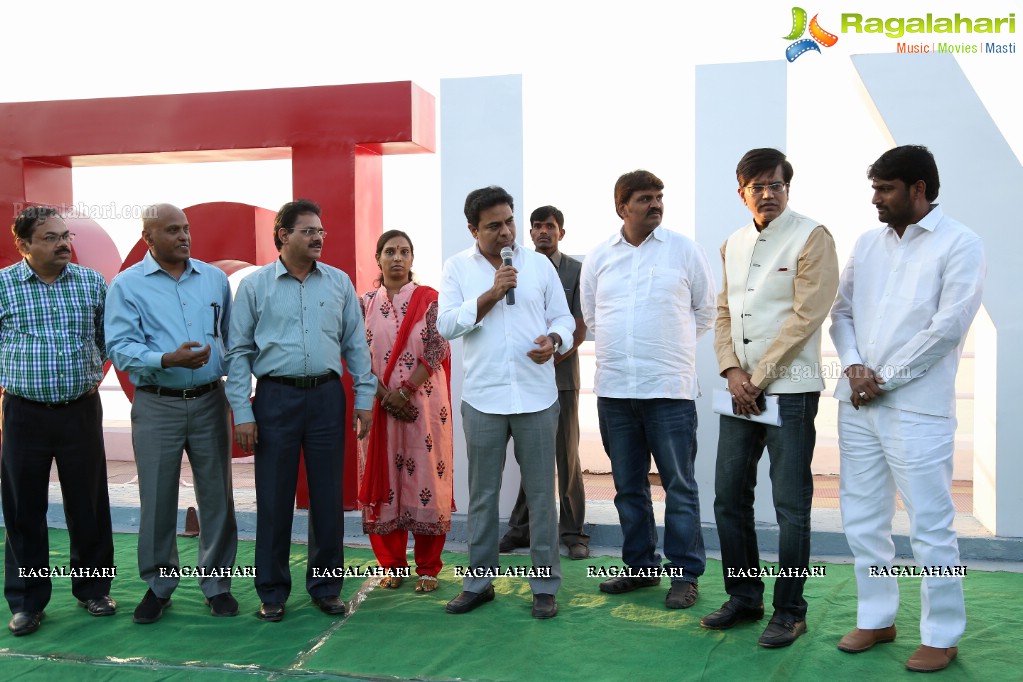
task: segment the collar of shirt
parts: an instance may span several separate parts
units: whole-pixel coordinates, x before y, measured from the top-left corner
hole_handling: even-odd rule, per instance
[[[931,210],[918,222],[908,224],[900,237],[893,227],[889,225],[882,229],[882,239],[889,249],[899,249],[901,245],[907,245],[926,234],[933,233],[943,218],[941,210],[936,204],[932,204]]]
[[[943,212],[938,204],[931,204],[931,210],[919,221],[915,223],[911,223],[908,227],[917,226],[929,232],[933,232],[941,221],[943,217]],[[889,226],[889,231],[894,232],[894,229]]]
[[[631,243],[626,240],[624,233],[624,225],[615,234],[610,237],[608,243],[614,245],[621,243],[633,248],[639,248],[648,243],[651,239],[655,239],[661,242],[665,241],[664,228],[660,225],[650,233],[639,246],[634,247]]]
[[[492,265],[485,255],[480,251],[478,241],[474,241],[474,244],[472,248],[472,256],[475,260],[477,258],[491,265]],[[520,266],[515,264],[521,261],[520,255],[522,250],[517,242],[514,242],[512,248],[513,253],[512,258],[513,266],[517,268]]]
[[[560,250],[556,250],[555,253],[548,257],[551,262],[552,262],[556,269],[560,270],[560,267],[562,259],[562,255]]]
[[[147,251],[144,256],[142,263],[143,275],[148,276],[160,272],[172,277],[159,263],[152,255],[151,251]],[[181,277],[201,274],[194,266],[191,259],[188,259],[185,264],[185,270]]]
[[[46,284],[31,267],[24,257],[17,265],[18,269],[17,274],[18,279],[24,282],[34,278],[43,283]],[[76,272],[71,268],[65,266],[61,272],[53,281],[56,282],[68,278],[73,278]]]
[[[290,272],[288,272],[287,267],[284,263],[282,258],[279,256],[275,263],[275,278],[279,278],[286,275],[291,276]],[[320,272],[317,266],[317,262],[314,259],[310,273],[320,274]]]
[[[792,223],[798,214],[794,213],[788,205],[778,217],[771,221],[765,226],[759,229],[755,221],[751,221],[749,225],[751,229],[762,235],[766,233],[769,235],[773,232],[782,231]]]

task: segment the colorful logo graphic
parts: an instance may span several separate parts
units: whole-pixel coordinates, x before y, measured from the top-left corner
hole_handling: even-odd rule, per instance
[[[783,39],[795,41],[786,48],[785,54],[788,61],[793,62],[801,55],[812,50],[820,53],[819,44],[829,48],[838,42],[838,37],[820,27],[817,20],[819,15],[815,15],[809,23],[809,33],[811,38],[801,38],[807,29],[807,12],[799,7],[792,7],[792,14],[793,23],[791,32]]]

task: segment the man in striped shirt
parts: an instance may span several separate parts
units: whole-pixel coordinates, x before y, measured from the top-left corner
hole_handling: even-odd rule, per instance
[[[20,212],[12,226],[16,244],[25,259],[0,271],[0,383],[3,387],[0,465],[3,513],[6,530],[4,593],[13,615],[8,627],[16,637],[37,631],[52,593],[46,515],[51,462],[56,459],[70,539],[71,588],[80,605],[94,616],[114,615],[117,605],[108,595],[115,570],[102,425],[102,407],[97,390],[103,376],[104,350],[103,321],[106,284],[101,274],[70,262],[73,236],[54,208],[32,207]]]

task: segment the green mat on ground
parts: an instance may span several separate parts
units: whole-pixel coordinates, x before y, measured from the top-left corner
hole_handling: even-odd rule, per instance
[[[725,601],[719,562],[710,560],[697,605],[688,611],[669,611],[662,606],[667,584],[615,597],[598,592],[599,577],[587,577],[587,567],[617,567],[621,560],[610,556],[563,564],[558,618],[541,622],[530,617],[531,596],[525,578],[500,578],[495,581],[496,600],[467,615],[446,615],[443,605],[460,591],[451,569],[467,564],[466,554],[445,552],[440,590],[429,595],[416,594],[410,579],[397,591],[374,588],[375,580],[347,578],[342,596],[354,607],[347,618],[337,620],[319,612],[304,593],[305,545],[294,545],[292,557],[294,588],[283,623],[262,623],[255,616],[259,603],[250,578],[236,578],[232,590],[242,606],[238,618],[212,618],[194,579],[183,579],[161,622],[135,626],[130,614],[146,590],[135,569],[135,535],[115,536],[118,576],[111,589],[120,611],[114,618],[92,618],[78,607],[66,579],[54,578],[54,594],[39,632],[21,639],[0,632],[0,674],[4,680],[58,679],[217,680],[249,678],[265,679],[578,680],[860,680],[914,678],[902,665],[918,645],[919,579],[903,578],[897,641],[854,656],[837,651],[836,641],[855,624],[855,586],[851,566],[828,564],[825,576],[807,580],[808,633],[787,649],[763,650],[756,642],[767,621],[722,632],[702,630],[698,619]],[[942,677],[951,680],[1022,680],[1017,654],[1023,639],[1023,620],[1019,608],[1023,574],[968,571],[965,586],[969,622],[958,659]],[[51,530],[51,566],[69,564],[67,531]],[[367,548],[347,548],[348,566],[374,567],[373,555]],[[182,565],[196,564],[196,540],[178,538]],[[253,560],[253,542],[240,542],[237,566],[249,566]],[[502,565],[528,565],[527,555],[502,556]]]

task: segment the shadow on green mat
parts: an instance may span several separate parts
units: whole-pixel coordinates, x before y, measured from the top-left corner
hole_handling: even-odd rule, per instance
[[[350,604],[350,614],[342,620],[320,613],[304,592],[306,546],[292,547],[293,592],[283,623],[264,623],[255,617],[259,602],[250,578],[235,578],[232,589],[242,608],[236,618],[212,618],[194,578],[183,579],[164,618],[153,625],[134,625],[130,614],[146,590],[136,572],[134,535],[115,536],[118,576],[111,591],[120,608],[115,617],[91,618],[77,605],[66,579],[54,578],[54,594],[39,632],[22,639],[0,633],[0,673],[2,679],[151,680],[279,679],[564,680],[859,680],[916,679],[902,665],[918,645],[919,579],[903,578],[898,641],[858,655],[842,654],[834,645],[855,623],[855,586],[851,566],[826,564],[824,576],[807,580],[808,633],[787,649],[764,650],[756,644],[766,620],[719,633],[700,629],[698,620],[725,601],[719,562],[710,560],[697,605],[688,611],[668,611],[663,604],[667,583],[621,596],[605,595],[596,589],[601,577],[587,577],[588,568],[617,567],[621,560],[611,557],[562,562],[563,584],[558,596],[560,614],[548,622],[530,618],[531,596],[525,578],[498,578],[495,582],[496,600],[467,615],[445,614],[443,605],[461,590],[452,570],[467,563],[466,554],[445,552],[439,591],[417,595],[410,579],[397,590],[376,589],[373,579],[347,578],[342,595]],[[940,676],[946,680],[1023,680],[1016,653],[1023,644],[1023,622],[1019,608],[1023,574],[968,571],[965,584],[969,622],[958,660]],[[68,565],[66,530],[51,530],[51,566]],[[346,562],[349,567],[375,567],[372,553],[366,548],[346,548]],[[196,564],[196,540],[178,538],[182,565]],[[252,565],[253,542],[239,542],[238,567]],[[502,556],[502,565],[528,566],[528,555]]]

